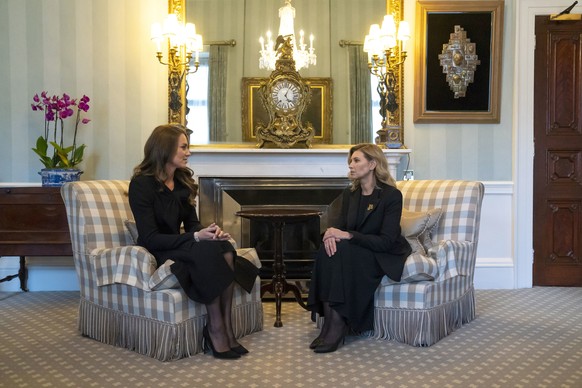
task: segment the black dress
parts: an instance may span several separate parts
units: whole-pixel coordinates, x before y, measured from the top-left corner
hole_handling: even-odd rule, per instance
[[[131,180],[129,187],[129,201],[139,234],[138,243],[155,256],[158,266],[170,258],[175,262],[169,267],[190,299],[207,305],[222,293],[235,279],[235,274],[224,259],[224,254],[228,252],[236,252],[231,243],[227,241],[204,240],[199,242],[195,241],[193,233],[204,228],[198,220],[196,209],[188,203],[189,190],[176,180],[174,190],[171,190],[151,176],[138,176]],[[183,224],[185,233],[180,233],[180,229]],[[241,267],[235,265],[235,271],[240,271]],[[238,277],[246,278],[245,274],[237,274]]]
[[[411,251],[410,245],[401,234],[400,221],[402,210],[402,194],[397,188],[381,184],[370,196],[362,196],[360,188],[352,192],[349,188],[344,191],[342,198],[342,209],[335,227],[349,232],[354,236],[349,240],[341,240],[337,245],[337,253],[330,258],[322,244],[316,257],[309,290],[308,309],[323,316],[323,302],[329,302],[330,307],[339,313],[353,330],[359,332],[373,329],[374,308],[373,303],[374,294],[383,276],[387,275],[395,281],[400,281],[405,261]]]

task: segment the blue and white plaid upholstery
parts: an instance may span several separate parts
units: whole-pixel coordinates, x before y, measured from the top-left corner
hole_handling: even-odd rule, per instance
[[[438,268],[427,267],[434,280],[411,281],[404,276],[402,282],[395,284],[385,277],[375,295],[375,320],[373,336],[379,339],[394,340],[416,346],[430,346],[464,324],[475,319],[475,303],[473,281],[475,266],[481,208],[484,192],[483,184],[478,182],[447,180],[428,180],[424,181],[402,181],[397,184],[404,197],[404,207],[411,211],[419,212],[437,208],[443,209],[438,223],[431,233],[433,246],[428,252]],[[411,256],[407,261],[404,275],[413,270],[408,265],[421,265]]]
[[[124,224],[125,220],[133,218],[127,198],[128,180],[70,182],[64,185],[61,190],[67,212],[75,265],[80,284],[79,330],[81,334],[105,343],[129,349],[163,361],[179,359],[202,351],[202,330],[206,320],[205,306],[189,299],[180,287],[176,287],[175,277],[168,271],[170,262],[157,269],[155,258],[144,248],[134,245],[132,238]],[[258,277],[251,295],[235,284],[233,307],[233,324],[236,336],[240,337],[263,329],[263,313],[260,295],[260,281]],[[257,266],[261,265],[255,249],[237,249],[238,254],[250,260]]]

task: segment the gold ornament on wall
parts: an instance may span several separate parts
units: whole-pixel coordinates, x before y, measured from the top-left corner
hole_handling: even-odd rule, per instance
[[[476,53],[476,44],[471,42],[467,36],[467,32],[459,25],[454,25],[454,32],[450,34],[450,38],[448,43],[443,44],[442,54],[438,56],[443,71],[446,75],[446,80],[454,94],[454,98],[458,98],[465,97],[468,85],[474,81],[474,74],[480,62]]]

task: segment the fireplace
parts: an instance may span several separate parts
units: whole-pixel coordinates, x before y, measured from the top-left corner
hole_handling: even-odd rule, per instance
[[[349,182],[347,178],[267,178],[231,177],[200,177],[198,182],[200,187],[199,199],[200,217],[202,223],[206,225],[212,222],[222,225],[223,229],[231,234],[240,247],[255,247],[262,263],[261,278],[268,279],[272,278],[273,248],[273,230],[265,222],[240,218],[234,214],[240,210],[253,210],[272,207],[283,208],[288,207],[317,210],[322,213],[320,218],[301,223],[292,223],[285,226],[283,234],[283,248],[287,275],[287,279],[309,279],[314,256],[320,246],[321,234],[333,221],[332,216],[339,213],[342,192]]]
[[[299,226],[287,225],[284,232],[285,255],[298,262],[287,266],[288,276],[307,276],[303,273],[299,274],[293,273],[296,268],[301,273],[303,263],[310,267],[314,251],[320,242],[319,236],[333,221],[329,218],[339,209],[341,192],[350,183],[346,177],[348,169],[347,160],[349,145],[323,146],[307,149],[258,149],[252,145],[235,146],[223,145],[213,146],[192,146],[189,163],[200,186],[199,213],[202,223],[207,224],[215,221],[234,236],[240,247],[255,247],[265,267],[262,277],[268,277],[269,261],[272,254],[272,239],[268,229],[263,226],[235,216],[236,211],[261,207],[297,207],[320,210],[323,214],[317,222]],[[401,157],[411,153],[411,149],[384,149],[391,174],[396,177]]]

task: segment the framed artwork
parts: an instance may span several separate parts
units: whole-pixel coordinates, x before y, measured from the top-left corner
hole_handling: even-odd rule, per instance
[[[303,79],[308,82],[311,89],[312,94],[310,103],[302,114],[302,122],[311,122],[315,131],[312,143],[317,144],[330,144],[332,140],[332,82],[331,78],[312,77]],[[256,142],[255,128],[258,123],[268,124],[269,118],[268,112],[263,105],[259,93],[259,88],[263,82],[267,82],[270,78],[252,77],[244,77],[242,80],[242,115],[243,137],[243,142]]]
[[[439,1],[421,0],[417,2],[416,29],[415,91],[414,106],[414,122],[425,123],[498,123],[500,119],[500,97],[502,50],[502,34],[504,1]]]

